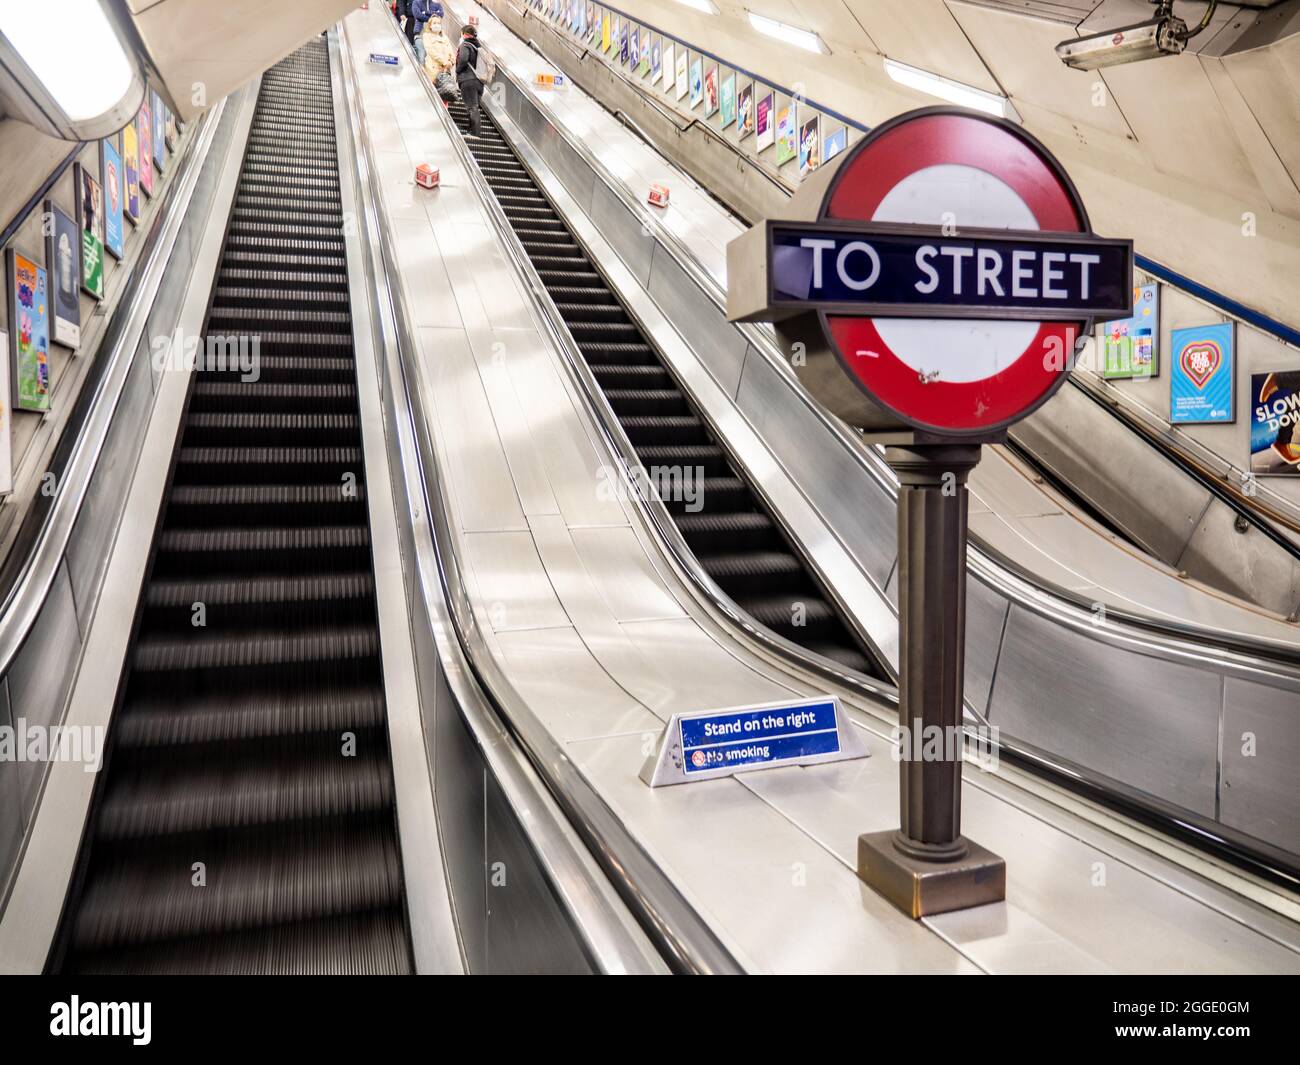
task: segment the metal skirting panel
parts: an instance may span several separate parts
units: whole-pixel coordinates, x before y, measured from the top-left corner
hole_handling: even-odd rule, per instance
[[[749,345],[744,335],[728,325],[721,309],[687,275],[679,261],[662,245],[651,241],[653,248],[648,290],[663,312],[674,324],[687,343],[712,374],[730,398],[736,397]]]
[[[602,183],[598,183],[594,188],[591,200],[590,218],[601,233],[616,250],[623,262],[642,286],[649,287],[652,259],[655,244],[654,239],[643,231],[640,221],[635,219],[614,192]]]
[[[68,570],[65,562],[60,565],[41,612],[7,676],[12,718],[16,725],[22,718],[29,727],[36,725],[46,728],[61,722],[67,697],[80,654],[81,640]],[[20,782],[20,798],[24,831],[35,809],[43,780],[51,763],[47,760],[0,763],[0,775],[17,771]]]
[[[17,762],[11,760],[0,764],[0,898],[3,898],[3,889],[7,873],[14,865],[24,837],[26,819],[21,800],[21,787]],[[7,679],[0,678],[0,728],[12,728],[14,724],[11,711]]]
[[[1300,559],[1256,527],[1248,525],[1242,530],[1237,527],[1237,513],[1223,501],[1214,499],[1200,518],[1186,547],[1176,564],[1192,577],[1283,616],[1289,616],[1300,607]]]
[[[435,736],[434,782],[440,833],[463,951],[470,973],[488,972],[488,932],[483,873],[485,868],[485,807],[486,771],[439,667],[436,689],[433,729],[426,728],[426,734]],[[423,661],[438,661],[435,647],[432,658]]]
[[[884,589],[897,555],[896,510],[883,488],[866,476],[859,462],[822,421],[812,415],[804,403],[792,394],[792,385],[764,358],[756,356],[746,360],[736,398],[738,408],[771,448],[796,484],[803,486],[806,494],[876,586]]]
[[[1297,727],[1300,699],[1295,692],[1231,678],[1226,681],[1222,738],[1222,775],[1220,819],[1225,825],[1256,835],[1293,853],[1300,852],[1300,812],[1295,799],[1296,766],[1300,764],[1300,731]]]
[[[487,973],[509,975],[571,975],[592,973],[592,969],[576,944],[567,921],[540,870],[509,806],[496,782],[488,776],[486,794],[485,841],[486,861]]]
[[[1065,386],[1042,408],[1011,429],[1011,437],[1034,455],[1035,459],[1111,520],[1132,539],[1169,566],[1176,564],[1211,498],[1209,491],[1186,476],[1159,476],[1173,471],[1159,454],[1078,388]],[[1123,481],[1115,479],[1115,469],[1125,469]]]
[[[105,441],[105,452],[113,461],[101,465],[91,482],[69,538],[66,553],[81,633],[85,637],[94,613],[98,590],[103,578],[144,437],[155,395],[149,359],[138,354],[128,373],[110,431]]]
[[[1215,817],[1221,685],[1213,673],[1080,637],[1021,607],[1011,607],[987,716],[1003,733],[1209,818]]]
[[[979,713],[986,713],[1009,609],[1009,602],[1001,594],[977,580],[967,580],[967,613],[965,659],[965,694],[967,702]],[[891,587],[896,580],[896,574],[891,574]]]

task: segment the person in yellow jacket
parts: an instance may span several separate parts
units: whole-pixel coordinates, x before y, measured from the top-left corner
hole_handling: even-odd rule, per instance
[[[440,93],[443,87],[439,85],[439,78],[445,75],[454,90],[454,79],[452,73],[455,63],[455,50],[443,31],[441,8],[438,4],[436,13],[432,14],[424,23],[421,36],[424,47],[424,69]]]

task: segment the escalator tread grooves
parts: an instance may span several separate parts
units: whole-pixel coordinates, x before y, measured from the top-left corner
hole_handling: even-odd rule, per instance
[[[50,967],[73,973],[406,973],[413,968],[394,809],[371,560],[328,52],[316,38],[263,75],[204,334],[259,337],[259,374],[245,378],[236,366],[201,366],[195,371],[108,742],[108,750]]]
[[[668,510],[707,573],[757,620],[794,642],[856,670],[880,676],[879,670],[743,479],[714,440],[688,398],[676,386],[654,347],[625,310],[623,303],[593,268],[575,237],[485,111],[481,112],[482,136],[466,142],[504,214],[519,239],[644,467],[663,466],[703,467],[703,490],[694,504],[665,500]],[[458,100],[448,110],[463,135],[469,129],[465,109]]]

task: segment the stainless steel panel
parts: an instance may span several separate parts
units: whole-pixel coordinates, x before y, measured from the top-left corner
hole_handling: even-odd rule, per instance
[[[427,364],[430,395],[425,399],[437,413],[441,441],[448,451],[447,467],[464,529],[524,529],[527,525],[518,499],[510,484],[509,470],[468,339],[463,328],[430,329],[419,330],[421,349],[429,354]]]
[[[591,528],[571,528],[569,535],[586,572],[614,618],[621,622],[686,617],[685,611],[665,586],[664,577],[654,566],[629,526]]]
[[[1229,677],[1225,683],[1222,741],[1222,784],[1220,792],[1220,819],[1223,823],[1259,837],[1295,853],[1300,852],[1300,808],[1296,802],[1296,781],[1300,757],[1300,693]]]
[[[887,755],[811,768],[776,769],[651,791],[636,776],[644,757],[639,736],[628,736],[568,745],[574,761],[595,781],[616,813],[628,823],[711,921],[750,971],[777,973],[976,972],[964,957],[863,885],[853,869],[834,854],[833,841],[795,821],[764,792],[764,784],[786,774],[798,786],[813,788],[828,802],[835,799],[820,786],[837,767],[878,768],[883,788],[897,800],[897,784],[884,779],[894,765]],[[879,816],[881,827],[889,827],[886,798]]]
[[[1300,559],[1260,530],[1250,526],[1240,532],[1236,526],[1237,514],[1225,503],[1215,499],[1204,513],[1177,564],[1192,577],[1285,617],[1295,610],[1300,599]]]
[[[648,286],[651,295],[685,340],[731,398],[736,396],[749,345],[745,337],[727,322],[721,309],[695,284],[672,254],[661,245],[655,244]]]
[[[865,472],[843,444],[801,401],[791,395],[791,385],[763,358],[747,359],[737,398],[738,406],[781,461],[865,571],[880,588],[886,583],[896,555],[895,507],[892,500]]]
[[[492,630],[498,632],[570,625],[570,619],[561,605],[530,535],[522,532],[486,532],[466,534],[464,542],[466,558],[474,573],[481,605],[487,613]]]
[[[94,609],[99,587],[136,465],[154,398],[152,371],[148,361],[138,357],[127,375],[114,419],[66,548],[67,561],[82,636],[87,632]]]
[[[1221,684],[1215,673],[1073,637],[1066,630],[1020,606],[1011,607],[987,716],[1006,734],[1209,817],[1214,817]]]
[[[433,703],[434,726],[425,733],[434,735],[434,782],[440,834],[459,933],[470,973],[487,972],[487,918],[483,876],[485,867],[485,771],[478,751],[464,723],[439,667],[436,689],[431,700],[426,694],[426,715]],[[438,662],[436,649],[430,659],[421,654],[421,662]]]
[[[549,120],[529,101],[518,95],[515,109],[509,109],[509,115],[518,122],[526,137],[535,145],[539,144],[546,135]]]
[[[81,641],[66,562],[60,564],[41,612],[7,676],[11,711],[14,721],[24,717],[28,725],[50,726],[61,722],[68,691],[78,659]],[[20,765],[21,792],[20,801],[24,826],[30,821],[48,763],[24,761]]]
[[[486,832],[487,972],[494,974],[536,974],[575,975],[593,972],[574,938],[571,929],[516,822],[513,813],[494,780],[487,779]]]
[[[592,192],[590,217],[602,234],[617,251],[619,256],[642,285],[649,285],[652,255],[655,246],[654,238],[643,231],[642,227],[610,189],[602,183],[597,183]]]
[[[589,209],[596,180],[594,173],[569,144],[565,138],[558,135],[544,119],[544,132],[540,144],[534,139],[534,145],[538,147],[544,159],[555,172],[569,193],[584,211]]]
[[[965,659],[965,699],[980,714],[986,711],[1009,605],[1005,598],[982,582],[967,580],[967,613]],[[897,575],[891,573],[891,585]]]
[[[503,633],[496,637],[513,685],[529,707],[561,743],[616,734],[637,733],[656,738],[665,724],[630,694],[604,666],[610,656],[606,648],[590,649],[574,629],[548,629]]]
[[[1064,387],[1045,406],[1015,427],[1011,435],[1042,463],[1155,556],[1169,564],[1176,564],[1211,496],[1207,490],[1177,470],[1121,422],[1077,388]]]
[[[7,897],[8,877],[20,850],[25,830],[25,820],[21,798],[21,763],[14,760],[1,760],[0,765],[0,901]],[[11,728],[14,724],[11,712],[7,679],[0,678],[0,728]]]

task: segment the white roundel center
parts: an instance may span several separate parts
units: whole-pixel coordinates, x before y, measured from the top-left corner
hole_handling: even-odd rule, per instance
[[[875,329],[892,352],[909,367],[938,381],[969,382],[985,379],[1007,368],[1023,354],[1038,332],[1037,322],[978,319],[931,320],[908,318],[874,318]],[[962,164],[943,164],[926,167],[907,176],[889,191],[875,210],[871,221],[917,223],[940,226],[973,227],[1037,230],[1040,226],[1028,206],[1010,186],[989,172]]]

